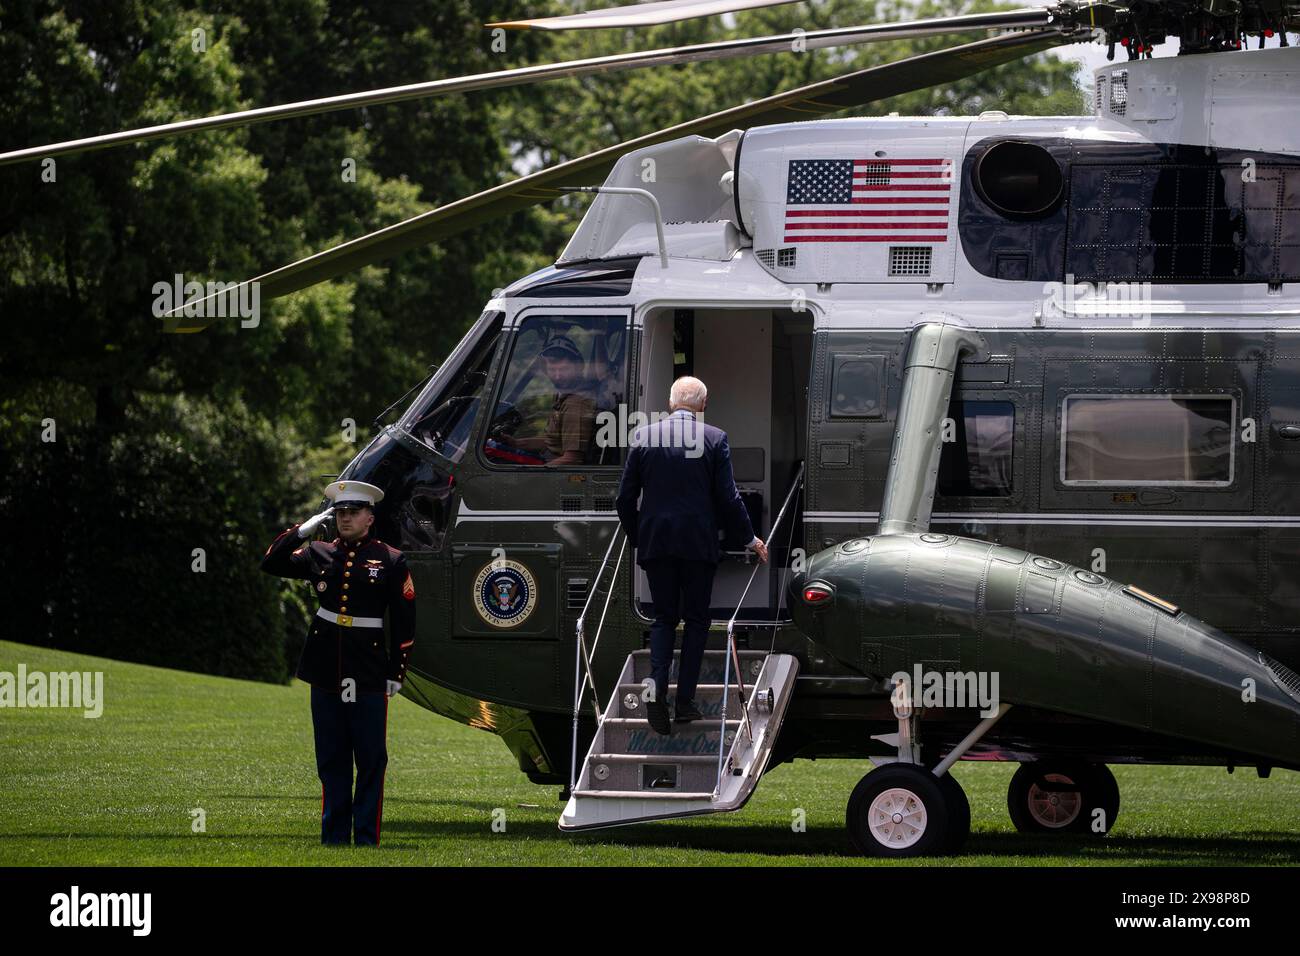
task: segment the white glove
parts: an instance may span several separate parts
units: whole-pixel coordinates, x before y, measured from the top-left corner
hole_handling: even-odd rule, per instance
[[[402,687],[402,681],[386,680],[386,693],[388,697],[397,696]]]
[[[312,535],[319,527],[327,519],[332,515],[334,509],[332,506],[324,511],[310,518],[299,526],[297,530],[298,536],[304,539]]]

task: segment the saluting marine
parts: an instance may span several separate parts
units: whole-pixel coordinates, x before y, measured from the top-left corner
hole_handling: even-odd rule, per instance
[[[261,569],[277,576],[310,580],[320,603],[298,665],[297,676],[311,685],[311,703],[317,766],[322,785],[321,841],[326,844],[348,844],[350,832],[357,845],[378,845],[382,810],[383,780],[387,763],[386,730],[388,698],[400,692],[414,638],[416,591],[403,554],[368,534],[374,520],[373,506],[384,498],[381,488],[362,482],[339,480],[324,490],[333,507],[281,533],[266,552]],[[305,541],[333,514],[340,536],[332,541]],[[384,638],[384,611],[389,613],[388,639]],[[354,760],[357,768],[355,799],[352,772]]]

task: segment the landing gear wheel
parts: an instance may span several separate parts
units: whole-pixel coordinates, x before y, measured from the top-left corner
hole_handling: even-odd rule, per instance
[[[970,833],[971,816],[969,802],[960,783],[948,772],[936,778],[947,799],[950,816],[947,836],[945,842],[945,852],[955,853],[960,851]]]
[[[1012,821],[1021,833],[1066,833],[1103,835],[1113,827],[1119,811],[1119,790],[1113,774],[1104,764],[1058,761],[1039,761],[1021,765],[1011,780],[1008,791],[1008,807]]]
[[[868,773],[856,786],[848,802],[846,822],[854,846],[864,854],[887,857],[912,857],[946,852],[950,844],[954,815],[960,821],[962,800],[955,799],[953,783],[944,784],[924,767],[908,764],[889,764]],[[966,830],[969,826],[969,809],[967,805]]]

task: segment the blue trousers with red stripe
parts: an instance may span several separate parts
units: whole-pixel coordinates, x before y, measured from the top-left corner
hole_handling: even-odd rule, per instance
[[[344,701],[340,692],[312,686],[311,701],[317,769],[322,785],[321,842],[325,844],[349,844],[350,833],[356,845],[378,845],[382,811],[383,783],[387,761],[386,740],[387,697],[383,694],[359,693],[355,701]],[[357,770],[355,796],[353,792],[353,763]]]

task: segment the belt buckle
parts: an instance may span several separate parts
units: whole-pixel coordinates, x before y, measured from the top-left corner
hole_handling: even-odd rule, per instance
[[[343,626],[351,627],[353,623],[353,617],[349,615],[339,614],[337,617],[337,623]]]

